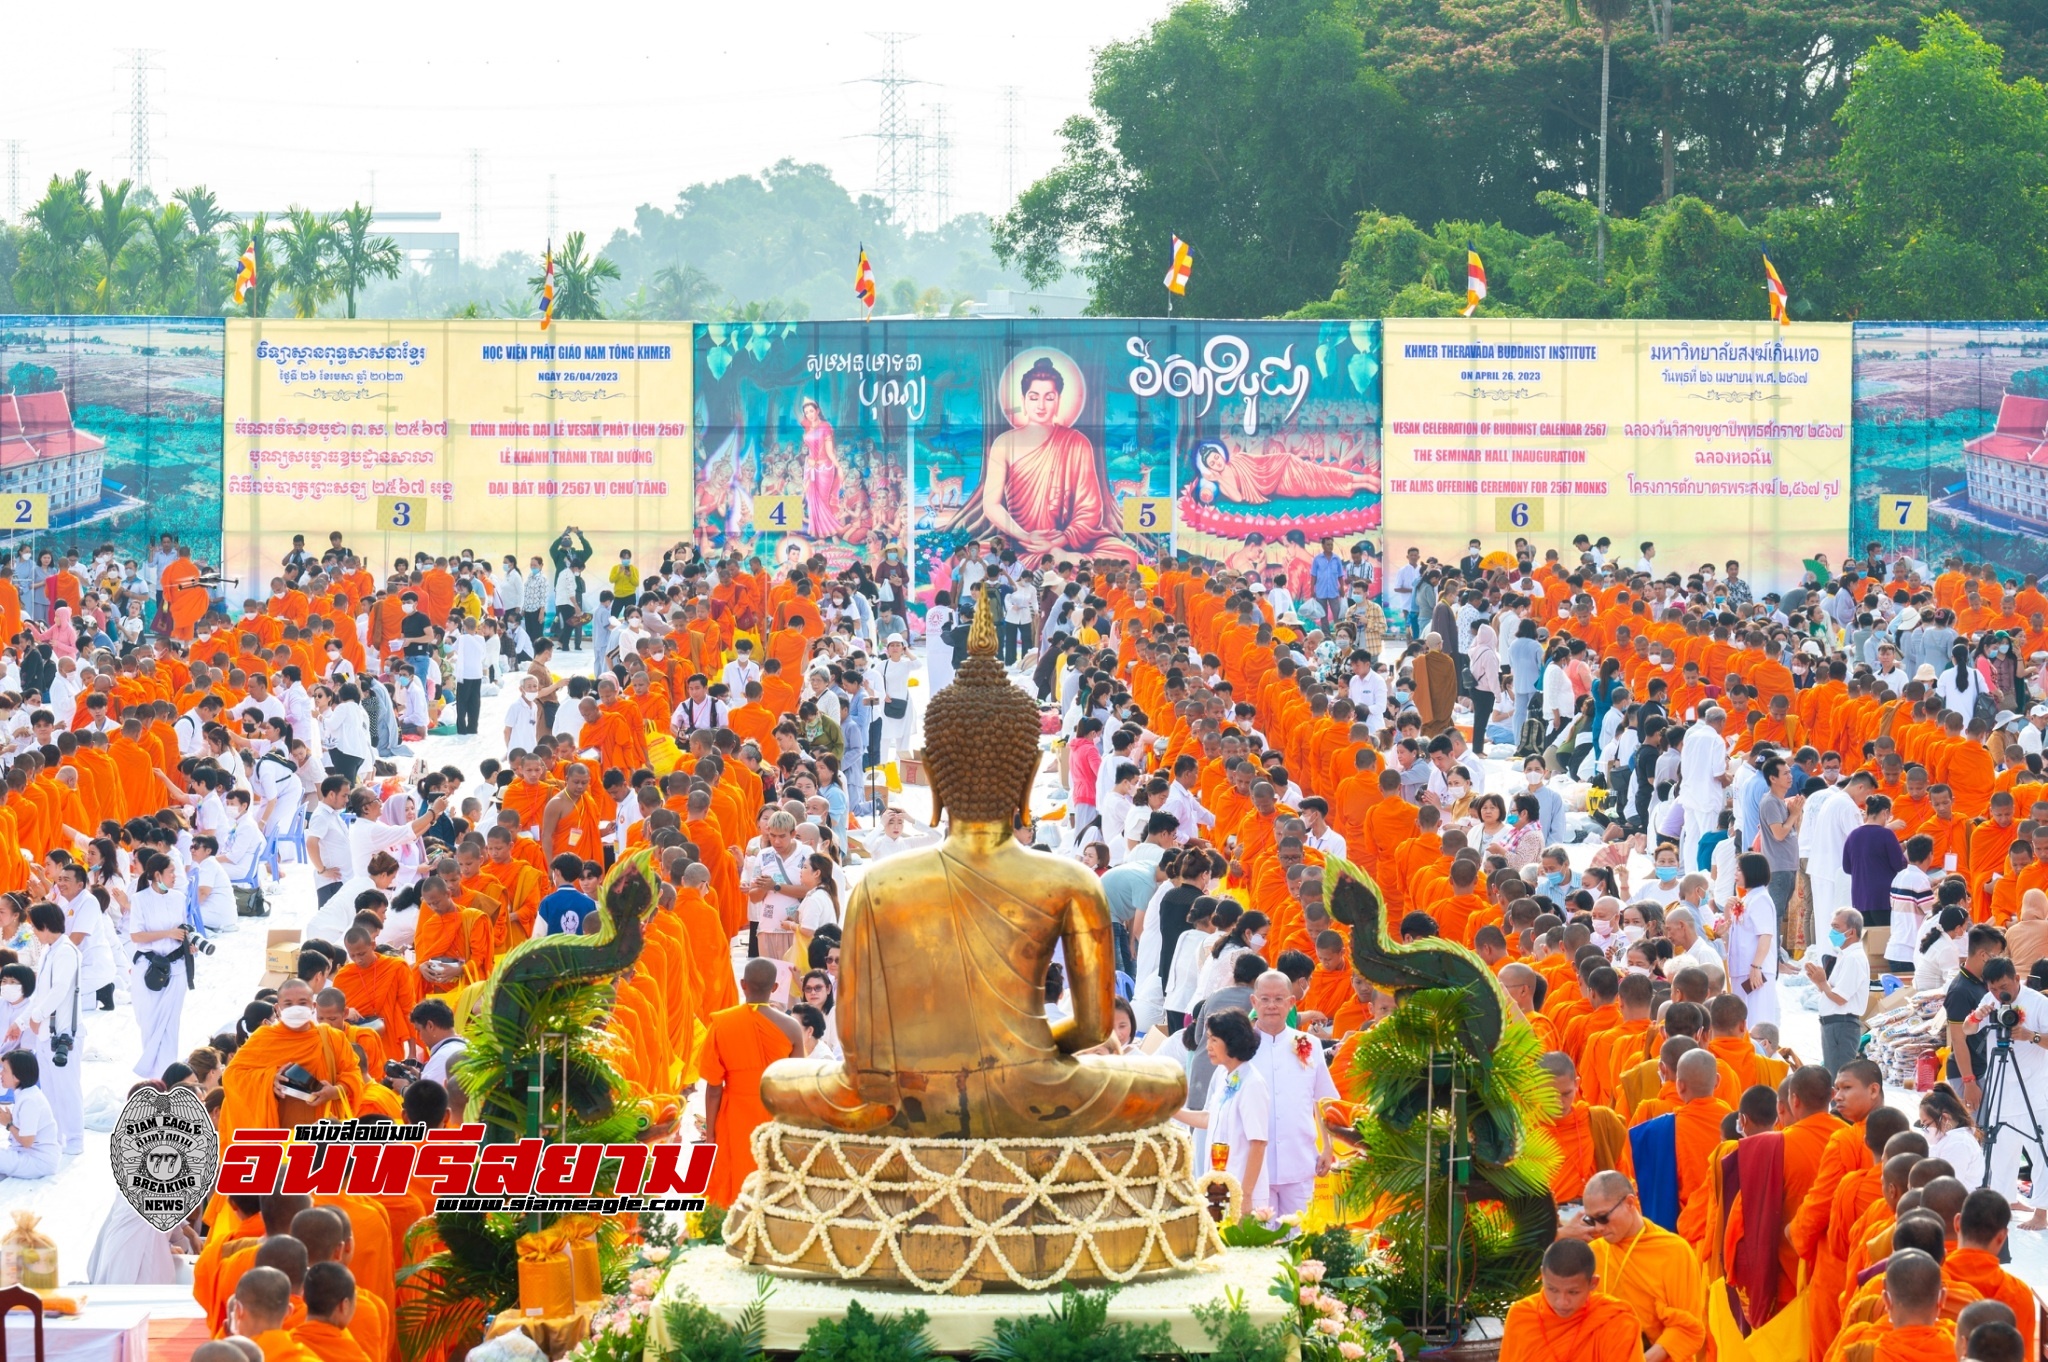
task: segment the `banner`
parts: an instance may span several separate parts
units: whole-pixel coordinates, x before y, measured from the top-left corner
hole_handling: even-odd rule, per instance
[[[1861,553],[1875,545],[1878,557],[1914,556],[1939,573],[1944,560],[1955,555],[2033,577],[2048,572],[2048,324],[1959,322],[1943,324],[1857,324],[1853,546]]]
[[[216,562],[221,522],[223,323],[216,319],[0,316],[0,494],[14,498],[0,503],[0,547],[10,554],[20,541],[60,554],[75,548],[84,559],[104,547],[147,568],[151,548],[167,535],[207,563]],[[47,497],[47,529],[14,528],[40,517],[15,507],[23,497]]]
[[[1732,559],[1761,591],[1798,583],[1804,558],[1843,551],[1849,530],[1851,334],[1849,325],[1804,324],[1785,329],[1768,323],[1400,319],[1387,321],[1386,506],[1395,555],[1412,546],[1448,565],[1463,557],[1474,538],[1488,551],[1562,549],[1577,535],[1612,539],[1611,555],[1635,561],[1651,542],[1657,571],[1685,574]]]
[[[889,544],[911,556],[920,595],[950,588],[954,568],[968,543],[1013,548],[1034,565],[1094,556],[1148,562],[1177,549],[1285,567],[1305,585],[1308,561],[1323,535],[1376,550],[1379,525],[1379,324],[1020,320],[700,326],[697,343],[699,540],[708,554],[732,549],[780,562],[820,551],[836,569],[863,550],[874,562]]]
[[[543,332],[534,321],[375,322],[238,320],[228,323],[225,533],[229,574],[250,597],[262,598],[297,533],[317,557],[335,532],[368,563],[384,565],[419,551],[443,556],[467,547],[493,566],[509,553],[525,565],[572,527],[591,542],[594,566],[614,563],[621,548],[653,559],[691,535],[689,326],[559,321]]]

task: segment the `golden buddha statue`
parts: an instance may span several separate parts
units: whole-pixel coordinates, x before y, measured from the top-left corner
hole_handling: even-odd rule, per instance
[[[782,1060],[770,1065],[760,1084],[764,1104],[783,1124],[809,1129],[947,1139],[1064,1138],[1132,1132],[1166,1121],[1185,1103],[1185,1074],[1170,1060],[1077,1054],[1101,1044],[1110,1034],[1115,986],[1110,913],[1096,878],[1075,862],[1023,848],[1012,835],[1040,763],[1038,708],[996,661],[995,603],[984,590],[970,634],[967,662],[925,710],[926,761],[937,819],[942,811],[952,819],[944,841],[933,849],[896,856],[870,870],[852,894],[844,919],[837,1008],[844,1061]],[[1056,945],[1062,947],[1074,1014],[1054,1026],[1045,1015],[1044,982]]]

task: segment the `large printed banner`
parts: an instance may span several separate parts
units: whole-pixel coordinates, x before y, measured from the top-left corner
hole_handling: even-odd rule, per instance
[[[644,560],[691,534],[690,327],[683,324],[557,323],[546,330],[526,321],[352,322],[262,320],[229,322],[225,438],[227,572],[260,599],[298,533],[317,556],[334,530],[380,574],[398,557],[472,549],[491,564],[512,553],[524,565],[572,526],[590,541],[599,566],[627,548]]]
[[[2048,324],[1959,322],[1943,324],[1858,324],[1856,331],[1854,547],[1859,553],[1873,543],[1887,557],[1904,552],[1936,566],[1953,554],[2032,577],[2048,571]]]
[[[1323,535],[1376,551],[1379,535],[1379,324],[976,320],[902,323],[736,324],[697,329],[698,537],[708,553],[736,549],[777,562],[819,551],[837,567],[861,550],[877,559],[891,545],[911,556],[920,595],[950,587],[957,555],[970,541],[1014,547],[1033,564],[1091,556],[1151,561],[1175,549],[1288,568],[1305,586],[1308,560]]]
[[[168,534],[206,564],[217,562],[222,510],[220,487],[223,323],[218,319],[0,316],[0,495],[47,497],[47,528],[14,529],[21,517],[12,500],[0,504],[0,548],[23,541],[60,554],[75,547],[87,559],[103,546],[146,566],[150,549]]]
[[[1385,499],[1394,555],[1413,545],[1447,563],[1463,556],[1472,537],[1491,552],[1524,538],[1538,550],[1566,546],[1576,534],[1612,538],[1615,553],[1634,561],[1643,542],[1654,542],[1658,569],[1685,573],[1736,558],[1752,583],[1778,589],[1798,582],[1807,557],[1838,554],[1847,541],[1850,512],[1851,328],[1846,324],[1773,325],[1764,323],[1413,319],[1386,321]]]

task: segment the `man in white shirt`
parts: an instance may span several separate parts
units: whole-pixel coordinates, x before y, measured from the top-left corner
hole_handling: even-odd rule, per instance
[[[274,748],[258,759],[251,774],[251,783],[258,824],[267,835],[280,836],[289,829],[293,815],[303,805],[303,793],[297,768],[287,752]]]
[[[53,903],[40,903],[30,908],[30,929],[45,949],[38,964],[36,986],[24,1009],[0,1040],[5,1046],[30,1045],[38,1061],[39,1081],[55,1117],[64,1154],[82,1153],[83,1133],[81,1077],[84,1059],[83,1006],[80,975],[82,961],[79,950],[67,934],[63,910]],[[70,1038],[63,1065],[55,1064],[54,1039],[61,1034]]]
[[[1680,852],[1681,867],[1689,869],[1696,865],[1696,851],[1701,838],[1717,827],[1720,815],[1727,805],[1729,779],[1727,744],[1722,732],[1726,716],[1718,706],[1709,706],[1697,721],[1687,729],[1680,753],[1681,782],[1678,794],[1685,813]]]
[[[223,932],[234,929],[237,914],[232,887],[225,867],[218,857],[219,844],[212,835],[198,834],[191,839],[191,854],[194,889],[202,925],[210,932]]]
[[[1176,760],[1174,774],[1162,810],[1178,819],[1177,844],[1183,844],[1200,834],[1200,828],[1214,826],[1215,816],[1200,803],[1195,793],[1199,776],[1199,762],[1193,755],[1185,755]]]
[[[257,862],[265,843],[263,831],[251,808],[251,798],[247,791],[235,790],[227,793],[226,802],[229,821],[225,841],[221,848],[220,857],[231,880],[247,882],[253,879]]]
[[[303,682],[300,670],[296,665],[288,665],[279,672],[283,684],[280,696],[284,709],[284,716],[290,724],[293,736],[304,740],[317,749],[319,730],[315,718],[312,699]]]
[[[2044,735],[2048,735],[2048,703],[2033,705],[2028,712],[2028,721],[2019,729],[2018,740],[2023,753],[2038,755],[2044,751]]]
[[[173,726],[178,741],[181,757],[190,759],[207,755],[204,739],[204,727],[219,722],[223,706],[219,696],[208,694],[195,709],[182,715]]]
[[[877,862],[898,853],[931,845],[936,839],[930,830],[920,826],[913,830],[907,814],[903,809],[892,806],[882,814],[880,835],[866,838],[863,842],[869,862]]]
[[[350,848],[348,824],[342,816],[351,788],[347,777],[335,775],[323,780],[306,832],[306,843],[309,859],[313,865],[317,889],[317,906],[323,906],[355,872]]]
[[[281,700],[270,692],[267,675],[256,673],[248,677],[248,694],[228,712],[236,718],[253,716],[261,720],[285,717],[285,708]]]
[[[1821,1065],[1833,1074],[1856,1057],[1863,1030],[1863,1014],[1869,1003],[1870,964],[1862,942],[1863,918],[1855,909],[1844,907],[1833,912],[1827,950],[1834,956],[1831,967],[1824,969],[1821,961],[1808,960],[1803,969],[1817,991],[1822,1043]]]
[[[1388,610],[1399,615],[1405,622],[1411,637],[1416,634],[1418,623],[1414,606],[1414,594],[1421,581],[1420,553],[1418,548],[1412,546],[1407,549],[1406,560],[1387,576],[1386,598]]]
[[[117,976],[112,931],[98,900],[87,888],[87,875],[81,863],[69,862],[58,872],[51,899],[65,914],[67,935],[80,952],[82,963],[82,984],[85,994],[96,999],[100,1010],[113,1011],[113,986]]]
[[[466,1094],[450,1071],[450,1066],[466,1052],[467,1044],[455,1029],[453,1013],[448,1004],[440,998],[426,998],[414,1006],[408,1017],[428,1051],[420,1078],[441,1083],[448,1093],[450,1116],[459,1122],[466,1105]]]
[[[427,696],[424,686],[411,664],[401,664],[396,673],[396,703],[398,724],[401,730],[426,734],[430,721]]]
[[[1305,1211],[1313,1196],[1315,1179],[1328,1171],[1334,1159],[1319,1139],[1318,1113],[1320,1101],[1338,1099],[1339,1093],[1329,1073],[1321,1045],[1308,1033],[1289,1027],[1285,1020],[1294,1003],[1292,984],[1286,975],[1274,969],[1259,975],[1252,989],[1254,1024],[1260,1047],[1252,1062],[1266,1082],[1272,1099],[1271,1128],[1267,1149],[1268,1178],[1274,1215],[1283,1217]]]
[[[761,677],[762,669],[753,657],[753,645],[750,639],[740,638],[735,642],[736,656],[732,661],[726,663],[720,674],[720,679],[726,686],[728,695],[744,695],[747,685]]]
[[[1347,840],[1327,823],[1328,803],[1322,796],[1310,796],[1300,801],[1299,811],[1308,833],[1304,844],[1326,855],[1348,860]]]
[[[1849,833],[1862,824],[1862,808],[1876,788],[1875,778],[1866,772],[1860,772],[1842,783],[1808,797],[1801,820],[1799,850],[1808,870],[1811,908],[1817,918],[1850,903],[1850,877],[1842,867],[1843,849]]]
[[[801,873],[812,852],[795,838],[796,820],[787,811],[778,811],[768,816],[761,846],[747,857],[741,873],[741,884],[748,897],[750,936],[762,921],[765,910],[786,919],[794,915],[802,899]],[[749,940],[749,954],[757,954],[756,943]]]
[[[464,617],[453,643],[453,665],[456,684],[456,731],[458,735],[477,733],[483,684],[489,663],[489,651],[486,639],[478,632],[475,620]]]

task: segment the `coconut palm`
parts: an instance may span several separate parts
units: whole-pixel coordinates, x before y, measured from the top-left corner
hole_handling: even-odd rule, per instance
[[[234,225],[234,218],[220,207],[213,193],[203,185],[176,191],[173,200],[184,207],[191,236],[186,252],[191,274],[194,312],[200,315],[216,315],[225,299],[228,286],[223,277],[221,253],[222,231]]]
[[[585,233],[575,230],[566,236],[561,249],[555,253],[555,289],[553,315],[560,320],[598,320],[605,315],[598,296],[599,286],[606,281],[616,281],[621,277],[618,266],[601,254],[590,256],[585,253]],[[528,280],[537,297],[545,278],[537,273]]]
[[[165,315],[185,312],[191,289],[187,256],[192,246],[189,216],[182,203],[172,202],[147,217],[143,225],[147,248],[147,287],[150,311]]]
[[[88,235],[101,253],[101,276],[95,291],[99,312],[107,314],[114,310],[120,279],[120,255],[143,227],[148,216],[147,209],[133,200],[134,188],[131,180],[123,179],[117,186],[99,183],[97,204],[88,204]]]
[[[1596,262],[1604,272],[1604,255],[1606,242],[1607,176],[1611,63],[1611,45],[1614,26],[1630,13],[1630,0],[1561,0],[1567,21],[1580,24],[1588,13],[1600,29],[1602,53],[1597,202]]]
[[[91,215],[85,196],[90,174],[82,169],[70,177],[52,177],[44,197],[25,215],[29,229],[22,242],[15,286],[19,296],[33,308],[61,315],[80,308],[93,289],[92,266],[87,258]]]
[[[335,261],[337,238],[333,217],[295,206],[287,211],[285,225],[276,233],[281,255],[278,284],[292,299],[293,315],[304,319],[316,315],[320,305],[333,296],[336,288]]]
[[[402,255],[395,241],[387,236],[371,236],[370,229],[375,210],[359,202],[333,219],[335,238],[333,282],[346,299],[346,316],[352,320],[356,315],[356,294],[374,278],[396,278],[402,266]]]

